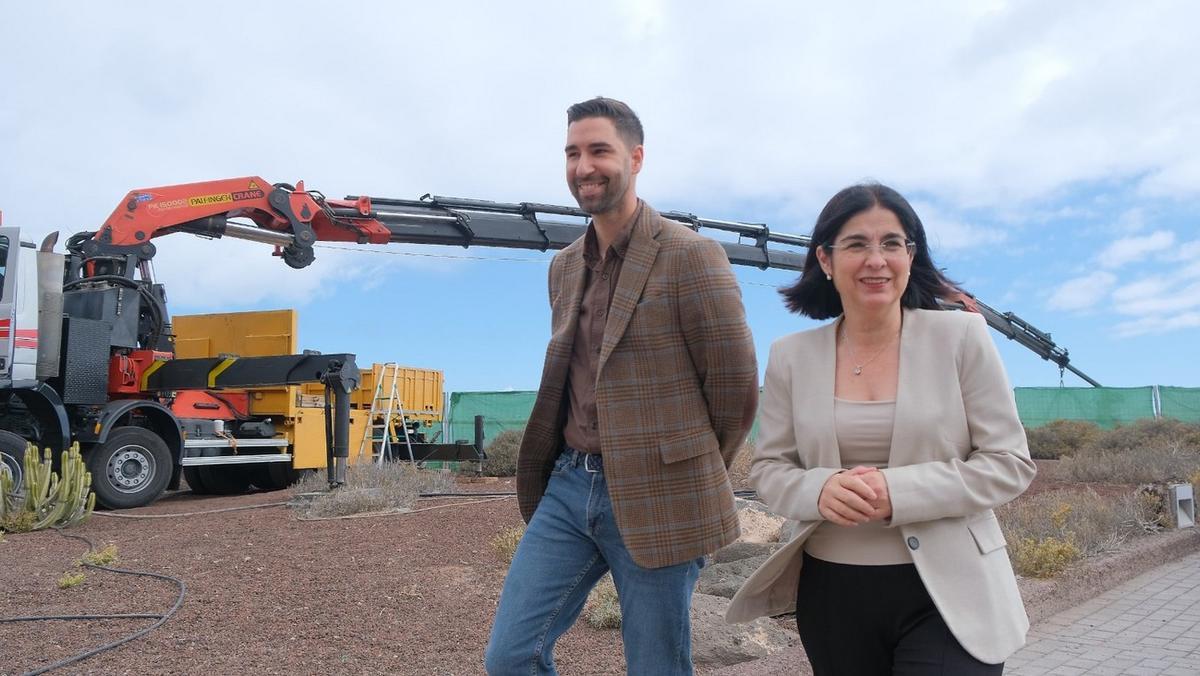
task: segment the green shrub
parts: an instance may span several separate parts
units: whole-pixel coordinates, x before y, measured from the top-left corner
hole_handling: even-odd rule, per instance
[[[1040,427],[1027,430],[1027,438],[1032,457],[1036,459],[1056,459],[1073,455],[1081,448],[1087,445],[1103,432],[1098,426],[1090,422],[1067,420],[1056,420]]]
[[[117,552],[117,548],[115,544],[109,544],[103,549],[96,552],[90,551],[84,554],[80,560],[80,564],[88,564],[96,566],[108,566],[116,562],[118,558]]]
[[[53,471],[52,456],[48,447],[40,456],[34,444],[28,444],[23,462],[22,486],[17,486],[7,468],[0,469],[0,531],[25,532],[51,527],[66,527],[80,523],[91,515],[96,496],[91,490],[91,473],[86,469],[77,442],[61,454],[62,476]]]
[[[485,476],[502,477],[510,477],[516,475],[518,453],[523,437],[524,429],[519,430],[506,430],[499,433],[486,448],[487,459],[483,463],[482,472]]]
[[[77,586],[83,582],[87,576],[82,572],[67,572],[58,580],[57,585],[59,589],[65,589]]]

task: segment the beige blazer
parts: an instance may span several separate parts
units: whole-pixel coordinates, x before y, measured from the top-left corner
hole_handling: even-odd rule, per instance
[[[1006,543],[993,509],[1021,495],[1036,472],[1003,367],[982,316],[965,312],[904,310],[900,341],[899,378],[889,467],[883,470],[894,507],[890,526],[900,529],[930,596],[955,637],[970,654],[986,663],[1000,663],[1023,644],[1029,624],[1006,551]],[[833,420],[836,344],[836,323],[784,337],[773,343],[765,376],[759,436],[749,480],[762,498],[776,512],[802,523],[795,539],[769,558],[736,594],[725,616],[733,623],[794,611],[804,542],[820,521],[817,498],[826,480],[842,468]]]
[[[750,429],[757,400],[757,364],[737,282],[722,246],[644,206],[635,222],[605,328],[595,386],[604,471],[616,524],[635,563],[646,568],[670,566],[706,555],[738,538],[738,520],[727,469]],[[549,275],[552,331],[538,394],[520,447],[516,480],[519,506],[524,520],[531,520],[547,485],[555,458],[562,449],[568,374],[586,273],[583,236],[553,257]]]

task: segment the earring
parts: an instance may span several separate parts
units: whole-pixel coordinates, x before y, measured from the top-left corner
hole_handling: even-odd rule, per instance
[[[832,276],[830,274],[826,273],[825,278],[830,281],[832,280]]]

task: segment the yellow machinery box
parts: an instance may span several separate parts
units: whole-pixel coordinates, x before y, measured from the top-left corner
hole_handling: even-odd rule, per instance
[[[296,311],[280,310],[174,316],[173,322],[176,338],[176,356],[180,358],[198,358],[224,355],[247,356],[265,356],[298,353]],[[314,382],[306,393],[301,386],[279,386],[247,389],[250,395],[250,414],[274,417],[292,447],[294,469],[325,467],[326,461],[324,387]],[[350,463],[356,462],[361,441],[366,433],[371,399],[374,390],[366,391],[361,387],[352,394],[352,405],[350,425]],[[440,419],[440,399],[441,373],[436,371],[438,378],[438,410]],[[365,398],[365,407],[354,406]]]
[[[397,408],[402,407],[407,418],[429,426],[443,419],[443,372],[436,370],[404,366],[397,366],[395,372],[399,402]],[[377,386],[382,376],[384,365],[376,363],[371,369],[362,369],[359,389],[351,393],[351,405],[353,409],[370,410]],[[300,386],[303,397],[323,396],[323,388],[320,384],[312,383]],[[392,385],[390,376],[384,380],[381,397],[385,399],[389,396]]]

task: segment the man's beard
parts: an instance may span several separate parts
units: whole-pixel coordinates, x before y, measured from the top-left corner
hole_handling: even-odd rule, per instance
[[[627,184],[618,184],[609,178],[605,183],[602,191],[598,196],[585,198],[581,197],[578,186],[573,182],[569,186],[572,194],[583,211],[592,215],[607,213],[616,209],[620,204],[627,189]]]

